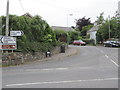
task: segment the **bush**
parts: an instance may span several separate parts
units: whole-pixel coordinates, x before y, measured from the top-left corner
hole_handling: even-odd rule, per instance
[[[96,42],[92,39],[83,39],[84,42],[86,42],[86,44],[94,45],[94,42]]]

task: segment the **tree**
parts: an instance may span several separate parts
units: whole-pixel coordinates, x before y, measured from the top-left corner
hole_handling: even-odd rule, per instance
[[[84,17],[77,20],[76,18],[76,24],[77,30],[81,32],[81,36],[86,36],[86,33],[85,26],[92,25],[91,20],[90,22],[90,18],[87,19]]]
[[[45,20],[44,19],[43,21],[41,17],[37,15],[33,17],[21,16],[12,15],[8,16],[10,17],[10,23],[9,30],[22,30],[24,33],[25,34],[21,37],[17,37],[17,41],[18,45],[16,46],[18,46],[18,50],[26,52],[44,51],[47,51],[49,48],[49,50],[53,48],[56,44],[56,38],[54,33],[50,26],[49,26]],[[2,16],[3,17],[2,19],[4,25],[5,23],[5,21],[6,17]],[[5,33],[5,28],[3,28],[3,36]]]
[[[97,22],[96,20],[97,24],[97,25],[102,24],[104,21],[104,15],[103,17],[104,13],[103,11],[101,14],[100,12],[100,16],[97,16]]]
[[[117,16],[117,12],[115,15],[116,16],[114,16],[109,19],[108,20],[109,16],[106,20],[105,19],[103,24],[102,22],[104,21],[100,22],[102,23],[97,33],[97,41],[99,42],[103,42],[104,40],[108,40],[109,38],[109,32],[110,34],[110,38],[112,39],[112,38],[116,39],[120,39],[120,27],[119,29],[120,23],[119,21],[120,19],[119,20],[120,17]],[[109,31],[109,24],[110,26],[110,32]],[[103,18],[103,17],[102,16],[102,18]]]
[[[81,34],[82,36],[86,36],[87,35],[87,31],[91,29],[93,26],[94,25],[89,25],[82,27]]]

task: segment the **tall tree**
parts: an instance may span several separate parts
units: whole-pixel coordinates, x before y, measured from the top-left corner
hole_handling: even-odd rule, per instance
[[[96,21],[98,25],[103,23],[104,21],[104,12],[100,13],[100,16],[97,16],[97,21]]]
[[[80,31],[82,36],[86,36],[86,27],[85,26],[93,25],[92,24],[89,17],[87,20],[85,17],[84,17],[77,20],[76,18],[76,26],[78,31]]]
[[[84,17],[77,20],[76,18],[76,27],[80,30],[82,30],[83,27],[88,25],[92,25],[91,20],[90,22],[90,18],[87,19]]]

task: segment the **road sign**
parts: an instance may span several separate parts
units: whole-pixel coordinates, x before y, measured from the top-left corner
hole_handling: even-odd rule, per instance
[[[23,31],[10,31],[10,36],[21,36],[25,33]]]
[[[16,38],[17,37],[5,36],[0,36],[0,50],[16,50],[17,49]]]
[[[17,46],[15,45],[0,45],[0,50],[16,50],[17,48]]]
[[[10,44],[16,44],[16,37],[5,36],[1,36],[3,37],[0,37],[1,43],[9,45]]]

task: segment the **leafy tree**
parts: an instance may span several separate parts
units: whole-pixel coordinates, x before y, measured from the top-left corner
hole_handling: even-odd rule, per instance
[[[110,38],[112,39],[112,38],[116,39],[120,39],[120,27],[119,29],[120,24],[119,19],[120,17],[117,16],[117,13],[115,16],[109,19],[107,18],[108,19],[104,20],[104,23],[102,23],[97,33],[97,40],[98,42],[102,42],[108,39],[109,39],[109,32],[110,34]],[[110,26],[110,32],[109,31],[109,24]]]
[[[71,44],[73,41],[74,40],[82,39],[82,37],[80,37],[80,32],[76,31],[69,31],[68,33],[71,40],[70,41]]]
[[[98,25],[103,23],[104,21],[104,15],[103,17],[104,13],[103,11],[101,14],[100,12],[100,16],[97,16],[97,21],[96,21]]]
[[[90,22],[90,18],[87,19],[84,17],[77,20],[76,18],[76,24],[77,30],[81,32],[81,36],[86,36],[86,28],[85,30],[86,27],[84,26],[92,25],[91,20]]]
[[[82,36],[86,36],[87,35],[87,31],[91,29],[93,26],[94,25],[89,25],[82,27],[81,34]]]
[[[66,32],[63,30],[56,29],[55,31],[54,29],[55,36],[56,34],[56,39],[62,42],[67,42],[67,32]]]
[[[21,37],[17,37],[18,49],[19,51],[26,52],[44,51],[47,51],[49,48],[49,50],[56,45],[56,38],[54,33],[50,27],[44,19],[43,21],[41,17],[37,15],[33,17],[22,16],[10,15],[9,18],[10,16],[9,30],[22,30],[24,33],[25,34]],[[2,19],[4,25],[5,23],[6,17],[4,16],[2,16]],[[3,30],[3,36],[5,33],[5,27]]]

